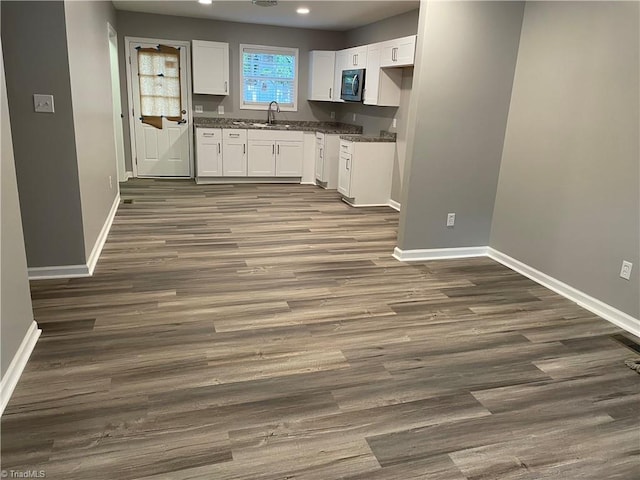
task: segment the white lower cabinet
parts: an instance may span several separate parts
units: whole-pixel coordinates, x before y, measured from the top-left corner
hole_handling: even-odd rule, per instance
[[[338,191],[345,197],[345,201],[354,206],[365,206],[388,205],[390,197],[393,164],[396,144],[392,142],[353,142],[340,140]]]
[[[248,148],[249,152],[248,159],[248,171],[247,175],[250,177],[262,177],[266,176],[271,177],[275,176],[275,142],[268,140],[255,140],[253,139],[248,141]]]
[[[223,162],[222,161],[222,129],[201,128],[196,129],[196,169],[197,177],[218,176],[222,175]]]
[[[223,129],[223,176],[230,177],[239,177],[247,175],[247,131],[239,129]]]
[[[276,144],[276,151],[275,174],[278,177],[302,177],[302,170],[304,151],[303,141],[278,141]]]
[[[249,150],[249,176],[276,177],[302,177],[302,169],[304,157],[304,134],[300,131],[272,130],[248,130]]]
[[[196,128],[196,142],[197,178],[199,182],[218,182],[225,181],[219,177],[286,177],[290,181],[303,177],[304,151],[304,132],[284,130],[234,129]]]
[[[338,134],[325,134],[318,132],[316,134],[315,157],[315,177],[322,187],[329,189],[336,189],[338,182],[338,172],[340,138]]]

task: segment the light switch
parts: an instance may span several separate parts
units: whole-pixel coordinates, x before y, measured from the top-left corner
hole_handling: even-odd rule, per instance
[[[201,105],[195,105],[195,113],[203,113],[203,106]]]
[[[54,113],[54,102],[53,95],[39,94],[33,94],[34,102],[34,108],[35,112],[48,113]]]
[[[223,105],[218,105],[218,114],[220,115],[224,115],[225,110]]]

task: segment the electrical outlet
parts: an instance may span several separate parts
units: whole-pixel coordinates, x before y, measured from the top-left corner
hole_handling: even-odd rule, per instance
[[[330,118],[333,119],[335,119],[336,115],[334,111],[333,110],[330,114]]]
[[[448,213],[447,217],[447,221],[446,223],[447,227],[453,227],[455,224],[455,220],[456,214],[454,213]]]
[[[217,109],[219,115],[224,115],[225,112],[224,107],[223,105],[219,105]]]
[[[352,118],[353,121],[356,121],[357,117],[356,113],[353,113]]]
[[[34,94],[33,96],[34,104],[34,108],[35,112],[44,113],[54,113],[54,100],[53,95],[43,94]]]
[[[397,119],[395,118],[393,118],[392,123],[392,128],[397,128]]]
[[[195,105],[195,113],[203,113],[203,106],[201,105]]]
[[[623,261],[620,273],[620,277],[627,280],[630,280],[630,277],[633,264],[632,263],[627,261]]]

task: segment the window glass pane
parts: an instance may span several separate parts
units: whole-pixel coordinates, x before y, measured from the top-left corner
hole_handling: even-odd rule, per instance
[[[242,74],[243,78],[242,93],[243,104],[267,105],[274,100],[284,106],[294,106],[297,81],[296,74],[296,63],[297,59],[295,54],[280,53],[276,51],[270,52],[267,46],[262,49],[247,49],[243,50]]]
[[[152,116],[181,117],[181,112],[179,66],[179,54],[139,50],[138,55],[139,81],[140,90],[141,110],[142,116]]]

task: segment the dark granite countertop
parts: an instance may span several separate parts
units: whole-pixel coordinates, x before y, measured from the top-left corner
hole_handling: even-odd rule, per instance
[[[396,134],[385,131],[381,131],[379,135],[362,135],[344,134],[340,135],[340,139],[353,142],[360,142],[383,143],[391,143],[396,142]]]
[[[264,122],[259,120],[203,117],[194,117],[194,123],[195,127],[206,128],[245,129],[306,131],[313,132],[320,132],[328,134],[358,134],[362,133],[362,126],[353,125],[336,122],[296,121],[276,121],[269,126]]]

